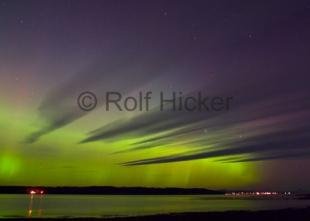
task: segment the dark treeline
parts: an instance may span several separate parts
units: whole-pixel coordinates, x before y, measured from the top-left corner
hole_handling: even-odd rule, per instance
[[[98,195],[102,194],[121,195],[148,195],[146,194],[153,195],[168,194],[173,195],[173,194],[177,195],[206,194],[222,194],[225,192],[211,190],[200,188],[191,188],[187,189],[183,188],[159,188],[137,187],[113,187],[107,186],[101,187],[97,186],[81,187],[45,187],[15,186],[0,186],[0,193],[5,194],[26,194],[30,192],[30,190],[44,190],[44,193],[51,194],[87,194]]]

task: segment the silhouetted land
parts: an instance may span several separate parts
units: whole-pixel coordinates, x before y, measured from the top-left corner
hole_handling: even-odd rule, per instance
[[[247,221],[251,220],[252,221],[273,220],[282,221],[287,220],[310,221],[310,208],[303,209],[285,209],[281,210],[261,211],[257,211],[253,212],[249,211],[238,211],[220,212],[190,213],[181,213],[162,215],[158,215],[139,217],[117,218],[107,220],[120,221],[141,221],[145,220],[152,221],[158,221],[167,220],[171,221],[180,220],[199,220],[203,221],[208,220],[223,220],[236,221],[234,220],[243,221]]]
[[[96,220],[119,221],[145,221],[143,220],[152,221],[158,221],[167,220],[171,221],[188,220],[192,221],[195,220],[203,221],[208,220],[212,220],[247,221],[281,221],[289,220],[304,221],[310,221],[310,208],[305,208],[303,209],[284,209],[280,210],[260,211],[239,211],[217,212],[208,212],[202,213],[198,212],[188,213],[180,213],[170,214],[156,215],[133,217],[127,217],[105,218],[80,218],[60,217],[61,219],[84,220]],[[52,220],[52,218],[48,219],[44,218],[44,219],[39,218],[34,220]]]
[[[187,189],[183,188],[158,188],[136,187],[113,187],[107,186],[101,187],[97,186],[83,187],[39,187],[17,186],[0,186],[0,194],[22,194],[29,193],[30,190],[35,189],[42,189],[45,193],[50,194],[78,194],[101,195],[161,195],[159,194],[168,195],[184,195],[207,194],[222,194],[225,192],[211,190],[200,188],[191,188]]]

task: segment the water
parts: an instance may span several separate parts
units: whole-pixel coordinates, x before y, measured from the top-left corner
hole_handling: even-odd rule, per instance
[[[202,212],[217,211],[240,210],[259,210],[289,208],[300,208],[310,206],[310,200],[282,199],[234,199],[221,195],[188,195],[184,196],[176,195],[134,195],[102,195],[98,196],[90,195],[53,195],[35,196],[32,198],[28,195],[0,194],[0,218],[17,217],[98,217],[131,216],[184,212]]]

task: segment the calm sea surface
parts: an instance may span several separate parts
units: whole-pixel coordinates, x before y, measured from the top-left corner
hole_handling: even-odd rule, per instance
[[[310,200],[280,199],[234,199],[220,195],[190,195],[184,196],[168,195],[143,195],[139,196],[123,195],[103,195],[99,196],[87,195],[53,195],[35,196],[32,198],[28,195],[24,195],[0,194],[0,218],[17,217],[99,217],[122,216],[130,216],[184,212],[203,212],[216,211],[239,210],[259,210],[304,207],[310,206]]]

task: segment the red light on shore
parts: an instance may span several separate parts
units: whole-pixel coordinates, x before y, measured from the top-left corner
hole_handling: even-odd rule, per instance
[[[38,194],[43,195],[44,194],[44,190],[40,189],[32,189],[30,190],[29,191],[30,196],[31,195],[35,195],[37,194],[40,195]]]

